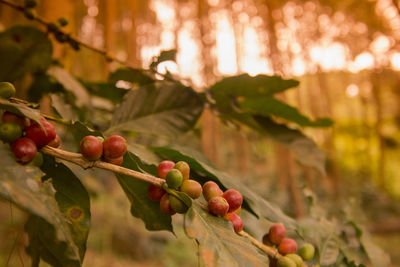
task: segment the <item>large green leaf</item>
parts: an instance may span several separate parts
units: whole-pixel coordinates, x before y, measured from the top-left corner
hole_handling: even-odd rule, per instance
[[[159,206],[159,202],[154,202],[148,197],[147,190],[149,186],[149,183],[121,174],[116,174],[116,175],[121,186],[129,199],[131,203],[131,211],[132,215],[143,220],[147,230],[164,230],[173,231],[171,221],[171,216],[168,216],[161,212]],[[123,167],[143,172],[145,167],[139,158],[130,152],[127,152],[124,157]]]
[[[180,84],[172,82],[160,82],[149,84],[133,90],[126,94],[124,100],[114,113],[111,126],[108,132],[121,131],[133,131],[167,137],[175,136],[187,131],[193,127],[202,112],[203,107],[203,103],[193,90]]]
[[[26,26],[17,26],[10,28],[0,34],[0,63],[0,81],[12,81],[18,78],[22,75],[27,72],[43,71],[50,65],[52,57],[52,45],[47,34],[34,27]]]
[[[93,82],[83,82],[85,86],[91,95],[93,95],[101,97],[114,103],[115,104],[122,102],[123,98],[123,97],[128,91],[125,89],[119,88],[115,86],[116,85],[111,83]]]
[[[11,102],[5,99],[1,98],[0,99],[0,108],[19,115],[23,117],[26,117],[38,122],[40,121],[41,117],[41,115],[39,111],[35,109],[31,108],[24,104]]]
[[[231,176],[215,168],[201,153],[189,148],[188,148],[175,145],[170,147],[156,147],[152,148],[155,152],[164,158],[172,160],[176,162],[181,160],[186,162],[190,165],[191,171],[200,174],[201,182],[205,182],[207,180],[212,180],[220,184],[225,188],[233,188],[239,191],[243,195],[244,201],[244,207],[252,211],[255,215],[262,216],[271,221],[277,222],[281,222],[286,225],[288,229],[293,230],[296,228],[296,221],[284,214],[281,210],[270,203],[265,199],[256,194],[249,188],[239,182]],[[193,177],[194,179],[198,177]]]
[[[40,240],[43,248],[51,252],[52,256],[58,259],[64,263],[70,263],[70,266],[80,266],[81,261],[78,248],[75,244],[65,216],[60,210],[57,202],[55,198],[55,190],[50,181],[41,182],[41,177],[45,174],[36,167],[23,165],[16,163],[7,145],[0,144],[0,156],[2,160],[0,176],[0,197],[13,203],[23,210],[29,212],[38,221],[44,222],[41,226],[46,225],[46,228],[39,228],[46,232],[42,234],[36,232],[28,231],[31,237],[36,236],[35,241]],[[28,251],[36,258],[43,255],[40,250],[36,249],[32,250]],[[46,236],[52,236],[52,238],[58,245],[55,247],[50,244],[46,243]],[[38,243],[32,240],[30,244],[30,248],[35,247]],[[27,229],[39,229],[35,227],[30,228],[28,224]]]
[[[199,245],[199,258],[201,266],[249,266],[268,266],[269,260],[267,256],[259,252],[247,238],[240,236],[234,232],[232,224],[228,220],[210,215],[208,211],[204,209],[197,203],[193,202],[192,208],[185,214],[185,219],[184,224],[186,234],[191,238],[195,238]]]

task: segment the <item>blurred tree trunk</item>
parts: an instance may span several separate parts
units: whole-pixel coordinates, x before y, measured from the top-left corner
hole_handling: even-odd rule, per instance
[[[117,0],[106,0],[104,3],[105,17],[104,34],[105,48],[107,52],[113,55],[115,55],[116,47],[117,40],[115,27],[114,27],[116,23],[118,18],[117,9]],[[106,75],[108,75],[110,64],[107,64],[105,69]]]
[[[137,39],[137,28],[139,24],[138,20],[139,12],[139,6],[138,1],[128,1],[129,9],[130,9],[131,27],[128,33],[127,40],[127,45],[126,45],[128,53],[127,57],[129,63],[135,66],[140,67],[140,63],[139,50]]]

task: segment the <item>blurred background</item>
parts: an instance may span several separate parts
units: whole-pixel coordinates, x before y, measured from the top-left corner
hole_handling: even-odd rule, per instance
[[[311,117],[331,117],[335,123],[333,127],[325,129],[305,129],[305,133],[316,141],[327,155],[327,174],[323,175],[308,167],[304,167],[295,162],[292,153],[271,140],[246,129],[237,130],[223,124],[210,112],[205,112],[198,127],[200,139],[185,139],[186,144],[199,148],[219,168],[242,178],[243,182],[278,205],[293,217],[301,218],[307,215],[306,199],[309,189],[313,190],[321,205],[333,214],[338,213],[343,203],[351,203],[362,215],[362,219],[379,245],[391,254],[393,266],[400,266],[400,174],[400,43],[400,2],[396,0],[353,0],[297,1],[262,0],[40,0],[37,13],[50,22],[64,16],[70,21],[67,30],[84,42],[107,51],[134,66],[146,68],[162,50],[177,49],[177,62],[162,62],[157,69],[162,73],[168,71],[179,76],[200,91],[223,77],[240,73],[277,75],[300,80],[300,87],[278,96]],[[133,218],[129,212],[129,204],[122,191],[108,173],[99,171],[84,171],[75,169],[87,178],[83,181],[94,196],[92,203],[92,227],[89,237],[85,266],[197,266],[196,244],[177,230],[178,239],[169,233],[151,233],[146,231],[142,222]],[[9,203],[0,203],[0,235],[6,238],[0,242],[0,265],[9,261],[9,266],[22,266],[28,262],[24,249],[23,225],[27,216]],[[86,49],[76,52],[67,46],[54,42],[54,55],[76,76],[92,82],[105,80],[108,73],[118,67],[118,63],[106,61],[103,56]],[[0,31],[12,25],[33,23],[8,7],[0,4]],[[126,86],[121,80],[116,87]]]

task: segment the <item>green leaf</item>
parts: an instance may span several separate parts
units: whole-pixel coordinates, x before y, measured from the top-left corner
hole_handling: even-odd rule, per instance
[[[131,203],[131,211],[132,215],[143,220],[147,230],[164,230],[173,231],[171,223],[171,216],[168,216],[161,212],[159,206],[159,202],[152,201],[148,196],[147,192],[149,185],[149,183],[121,174],[116,174],[117,177],[120,184]],[[129,151],[124,155],[124,160],[122,166],[133,170],[142,172],[146,168],[139,158]]]
[[[83,82],[85,86],[91,95],[93,95],[101,97],[114,103],[115,104],[119,103],[123,100],[123,96],[128,92],[126,89],[122,89],[117,87],[113,84],[109,83],[93,82]]]
[[[71,130],[75,140],[77,144],[80,144],[81,141],[84,137],[89,135],[98,136],[104,137],[102,133],[99,131],[94,130],[89,127],[81,122],[77,121],[71,125],[70,130]]]
[[[243,207],[251,211],[256,215],[264,217],[271,221],[283,223],[288,229],[293,230],[296,228],[296,224],[295,220],[285,215],[281,210],[270,203],[266,200],[255,193],[249,188],[239,182],[231,176],[215,168],[200,152],[184,147],[175,145],[170,147],[156,147],[152,148],[155,152],[164,158],[177,162],[182,160],[189,164],[192,173],[195,172],[199,175],[202,180],[196,179],[203,183],[208,180],[212,180],[224,186],[224,188],[233,188],[239,191],[243,195],[244,201]],[[194,176],[191,178],[199,178]]]
[[[151,76],[144,71],[139,70],[131,68],[122,68],[118,69],[109,75],[109,82],[115,86],[117,82],[121,80],[124,81],[129,82],[133,84],[143,85],[147,84],[152,83],[155,81]]]
[[[177,83],[169,82],[158,82],[149,84],[133,90],[126,94],[124,100],[114,113],[111,127],[107,131],[108,133],[116,131],[132,131],[155,135],[159,136],[174,137],[192,128],[198,119],[203,109],[203,103],[194,91],[190,88]]]
[[[0,144],[0,156],[2,160],[0,176],[0,197],[13,203],[20,208],[38,218],[44,223],[39,226],[44,231],[39,233],[29,231],[30,237],[37,236],[43,241],[46,234],[51,235],[53,240],[58,244],[57,247],[47,246],[46,242],[42,243],[59,261],[74,263],[72,266],[80,266],[81,261],[78,247],[74,244],[72,235],[66,219],[64,215],[60,210],[57,202],[55,198],[55,190],[50,181],[41,182],[41,177],[45,174],[36,167],[24,165],[16,163],[7,145]],[[34,246],[38,242],[30,243],[30,247]],[[33,254],[35,258],[39,258],[38,254]],[[29,250],[33,253],[40,252],[38,251]],[[38,228],[32,228],[28,225],[28,229]]]
[[[320,118],[315,121],[311,121],[309,118],[302,114],[295,108],[280,101],[272,97],[259,97],[257,98],[246,98],[241,102],[239,104],[244,111],[249,113],[253,115],[274,116],[288,120],[296,123],[299,125],[304,126],[323,127],[327,127],[332,125],[332,120],[325,118]]]
[[[34,80],[30,87],[29,86],[28,93],[29,101],[35,102],[39,102],[43,94],[65,92],[64,88],[60,83],[59,84],[55,78],[47,74],[43,73],[35,73],[33,76]]]
[[[0,63],[0,80],[5,81],[13,81],[28,72],[45,71],[50,64],[52,59],[52,44],[45,32],[43,32],[36,28],[28,26],[17,26],[10,28],[0,34]]]
[[[0,109],[3,109],[21,116],[26,117],[33,120],[37,122],[39,122],[41,118],[40,112],[38,110],[34,109],[31,108],[24,104],[11,102],[7,100],[0,98]]]
[[[245,266],[249,267],[254,266],[268,266],[269,262],[268,257],[257,250],[247,238],[240,236],[234,232],[232,224],[228,220],[210,215],[207,210],[203,209],[197,202],[194,202],[191,209],[185,214],[185,222],[184,220],[185,231],[188,237],[195,239],[199,245],[199,258],[201,266]]]
[[[165,61],[176,61],[176,58],[177,50],[173,49],[175,50],[169,50],[161,51],[160,55],[150,64],[150,68],[153,69],[154,69],[161,63]]]

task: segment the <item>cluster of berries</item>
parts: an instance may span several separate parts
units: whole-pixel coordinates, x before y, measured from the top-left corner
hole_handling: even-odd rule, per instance
[[[312,259],[315,253],[315,249],[313,245],[309,243],[304,243],[298,251],[298,246],[295,240],[290,238],[285,238],[286,232],[285,226],[281,223],[277,223],[272,225],[268,233],[264,235],[262,240],[265,245],[272,246],[276,246],[280,254],[285,255],[277,260],[275,259],[271,259],[271,266],[286,267],[303,267],[308,266],[304,262]]]
[[[200,184],[196,181],[190,179],[190,167],[186,162],[182,161],[175,163],[172,161],[166,160],[161,162],[158,166],[157,171],[158,177],[165,179],[167,184],[169,188],[173,189],[178,190],[185,193],[191,198],[196,199],[200,197],[202,193],[202,188]],[[185,213],[188,208],[182,201],[173,194],[169,194],[163,189],[152,184],[150,184],[148,190],[148,195],[151,200],[160,202],[160,209],[164,214],[169,215],[173,215],[176,213]]]
[[[94,161],[102,158],[103,160],[112,164],[119,165],[123,164],[123,157],[127,150],[127,143],[125,139],[119,135],[115,135],[111,136],[104,140],[101,136],[88,135],[83,138],[80,143],[80,152],[86,159]]]
[[[11,144],[11,150],[15,157],[16,161],[22,164],[27,164],[33,161],[36,162],[43,162],[42,155],[37,150],[47,145],[54,147],[59,147],[61,142],[60,138],[56,133],[54,126],[44,118],[41,118],[40,124],[25,117],[22,117],[9,111],[5,111],[2,116],[2,122],[0,126],[0,139],[4,142]],[[40,166],[41,164],[34,164]]]

